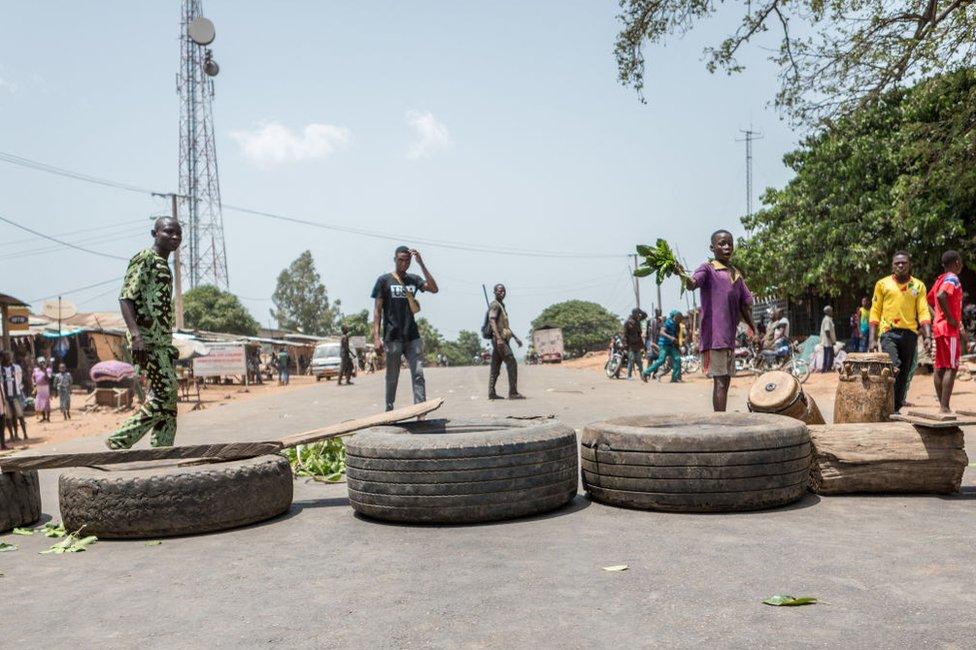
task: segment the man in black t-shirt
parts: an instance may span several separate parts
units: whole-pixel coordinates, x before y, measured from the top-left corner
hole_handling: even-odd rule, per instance
[[[421,309],[415,297],[418,292],[437,293],[439,289],[436,282],[425,266],[419,251],[400,246],[395,251],[395,271],[380,276],[375,283],[371,296],[374,300],[374,314],[372,331],[376,352],[386,354],[386,410],[392,410],[394,406],[402,357],[406,356],[412,379],[414,403],[426,401],[425,382],[423,371],[423,347],[414,314]],[[413,258],[417,260],[424,277],[407,273]],[[379,324],[382,323],[382,338]]]

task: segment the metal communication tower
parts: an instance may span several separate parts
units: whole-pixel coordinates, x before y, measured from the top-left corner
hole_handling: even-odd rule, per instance
[[[747,216],[751,217],[753,213],[753,193],[752,170],[752,163],[753,159],[752,152],[752,144],[753,140],[762,139],[763,135],[761,132],[753,131],[751,125],[748,130],[739,130],[746,137],[736,140],[746,142],[746,194]]]
[[[219,70],[207,46],[214,38],[213,24],[201,16],[201,0],[182,0],[180,41],[181,61],[177,79],[177,90],[180,100],[179,191],[184,196],[182,214],[186,231],[183,261],[184,275],[191,289],[201,284],[213,284],[225,290],[229,286],[213,119],[211,102],[214,94],[213,78]]]

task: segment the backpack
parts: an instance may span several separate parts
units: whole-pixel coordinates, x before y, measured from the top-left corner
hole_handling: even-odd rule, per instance
[[[481,330],[482,338],[490,340],[494,338],[494,333],[493,333],[490,321],[490,309],[488,309],[485,314],[484,321]]]

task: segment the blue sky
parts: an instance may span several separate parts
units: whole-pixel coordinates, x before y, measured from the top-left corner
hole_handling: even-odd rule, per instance
[[[573,298],[593,300],[622,315],[634,305],[625,265],[635,243],[666,237],[693,264],[706,258],[708,233],[722,226],[741,232],[739,218],[745,210],[744,145],[734,140],[751,123],[766,136],[754,145],[755,194],[789,179],[781,155],[795,146],[798,136],[767,104],[776,89],[775,70],[755,48],[745,54],[746,73],[730,77],[706,73],[700,51],[735,26],[735,14],[717,16],[688,36],[648,50],[647,105],[617,82],[612,47],[618,27],[616,2],[238,2],[208,0],[203,11],[216,25],[215,57],[221,66],[214,107],[223,201],[297,217],[411,237],[550,251],[620,254],[617,258],[512,257],[420,246],[443,292],[422,300],[425,316],[446,335],[480,327],[484,308],[480,284],[507,283],[511,318],[520,334],[547,304]],[[0,150],[101,177],[172,192],[177,187],[178,103],[174,82],[178,61],[179,2],[6,3],[0,29]],[[395,242],[281,223],[226,210],[224,217],[231,288],[265,325],[277,273],[308,247],[331,294],[349,312],[370,307],[369,292],[377,276],[389,270]],[[169,203],[0,163],[0,215],[92,249],[127,257],[147,243],[149,217],[167,212]],[[29,301],[122,276],[125,263],[59,247],[0,223],[0,290]],[[116,308],[117,287],[110,284],[69,295],[83,311]],[[665,308],[677,306],[677,285],[664,287]],[[655,298],[652,279],[641,282],[644,307]]]

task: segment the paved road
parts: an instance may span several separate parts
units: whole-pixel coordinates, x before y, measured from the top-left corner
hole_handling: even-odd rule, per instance
[[[396,526],[360,519],[348,507],[344,487],[297,480],[294,506],[283,519],[225,533],[172,539],[150,548],[139,542],[99,542],[84,554],[37,555],[49,542],[42,537],[3,537],[21,544],[20,551],[0,554],[0,584],[6,605],[0,630],[4,646],[201,647],[607,647],[972,646],[976,630],[973,549],[976,538],[976,475],[968,470],[963,495],[952,497],[807,497],[794,507],[747,514],[681,515],[622,510],[593,503],[580,494],[570,506],[547,516],[481,526]],[[486,369],[429,369],[429,394],[449,397],[443,416],[554,414],[573,426],[614,415],[707,409],[708,384],[696,383],[675,386],[608,381],[591,372],[537,366],[523,371],[527,401],[490,403],[483,399]],[[179,441],[255,440],[357,416],[381,408],[381,379],[368,376],[349,389],[328,383],[190,414],[181,421]],[[826,604],[799,609],[762,606],[762,598],[779,593],[818,596]],[[56,471],[41,472],[46,517],[56,518]],[[61,449],[98,449],[99,440],[66,443]],[[630,571],[609,574],[600,567],[627,563]],[[745,406],[739,389],[730,404]]]

